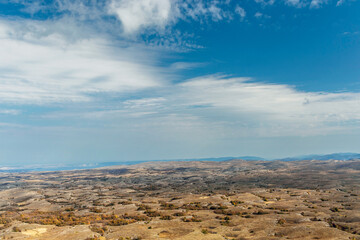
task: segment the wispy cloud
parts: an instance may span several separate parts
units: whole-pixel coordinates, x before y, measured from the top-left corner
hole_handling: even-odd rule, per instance
[[[346,1],[344,0],[338,0],[336,4],[336,6],[340,6]]]
[[[346,121],[360,121],[360,111],[355,110],[360,106],[360,93],[337,93],[315,92],[301,92],[288,85],[276,84],[269,84],[250,81],[246,78],[225,78],[213,76],[203,78],[195,79],[182,84],[188,91],[188,94],[193,96],[192,104],[203,105],[210,106],[237,114],[243,115],[252,114],[258,115],[259,119],[271,121],[304,125],[310,126],[311,124],[320,125],[326,123]]]
[[[285,0],[285,3],[290,6],[293,6],[299,8],[305,7],[307,5],[307,1],[301,0]]]
[[[156,59],[139,46],[117,47],[105,39],[94,38],[90,39],[80,38],[73,40],[69,40],[69,35],[53,31],[54,26],[53,22],[19,21],[0,21],[0,50],[2,54],[0,61],[1,68],[0,75],[0,101],[15,103],[41,103],[90,101],[90,95],[106,92],[119,92],[140,90],[161,85],[164,71],[148,62],[156,63]],[[41,29],[38,31],[27,31],[30,29]],[[141,55],[142,59],[137,59],[137,55]]]
[[[327,3],[327,0],[312,0],[310,3],[310,8],[319,8],[323,5]]]
[[[246,17],[246,11],[243,9],[245,8],[243,8],[238,5],[236,5],[235,12],[240,15],[240,16],[242,20]]]
[[[260,19],[269,19],[272,17],[266,14],[264,14],[261,12],[256,12],[254,15],[255,18]]]
[[[263,15],[263,13],[259,12],[257,12],[253,15],[257,18],[261,18]]]
[[[20,110],[12,109],[0,109],[0,114],[11,115],[17,115],[21,113],[21,112]]]
[[[275,0],[267,0],[269,1],[263,0],[255,0],[255,2],[260,4],[264,6],[269,5],[273,5],[275,2]]]
[[[52,118],[56,117],[77,118],[87,118],[96,116],[96,121],[103,120],[120,123],[124,126],[129,126],[129,129],[138,128],[162,128],[163,132],[170,127],[169,120],[179,128],[185,125],[186,129],[193,128],[198,128],[205,132],[216,134],[224,134],[230,136],[262,136],[274,137],[279,136],[308,136],[322,134],[330,134],[338,132],[350,132],[359,126],[360,118],[360,93],[352,93],[305,92],[297,90],[293,87],[288,85],[257,82],[250,78],[236,78],[217,75],[211,75],[188,80],[188,81],[163,88],[153,89],[151,98],[146,96],[142,98],[125,100],[115,108],[106,110],[93,110],[77,111],[71,115],[55,115],[51,114]],[[186,121],[186,125],[181,124],[182,119]]]
[[[285,4],[289,6],[292,6],[297,8],[301,8],[308,7],[311,9],[317,9],[322,7],[327,4],[329,4],[329,1],[325,0],[285,0]],[[341,5],[343,1],[344,0],[339,0],[336,5],[337,6]]]
[[[176,70],[181,70],[192,69],[202,67],[203,67],[208,63],[192,62],[176,62],[171,64],[170,68]]]
[[[354,31],[352,32],[344,32],[343,35],[346,36],[356,36],[360,34],[360,31]]]

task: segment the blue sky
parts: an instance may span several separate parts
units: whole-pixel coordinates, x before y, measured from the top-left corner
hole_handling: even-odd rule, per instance
[[[0,165],[44,163],[77,163],[253,155],[270,158],[317,153],[346,152],[360,152],[360,40],[360,2],[352,0],[249,0],[245,1],[141,0],[87,0],[32,0],[0,0]]]

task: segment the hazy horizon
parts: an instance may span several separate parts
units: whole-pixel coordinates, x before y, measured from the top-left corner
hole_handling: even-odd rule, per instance
[[[132,165],[151,162],[165,162],[198,161],[223,162],[233,160],[258,161],[291,161],[314,160],[321,160],[319,161],[328,160],[349,160],[360,159],[360,153],[330,153],[328,154],[313,154],[294,156],[290,156],[275,158],[265,158],[258,156],[231,156],[211,157],[193,158],[171,159],[158,159],[138,160],[126,161],[128,160],[108,161],[90,162],[88,161],[69,163],[60,162],[56,163],[50,163],[10,164],[0,164],[0,172],[9,172],[48,171],[55,171],[85,169],[90,169],[120,165]]]

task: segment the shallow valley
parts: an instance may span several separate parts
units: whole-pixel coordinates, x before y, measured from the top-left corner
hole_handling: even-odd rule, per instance
[[[296,161],[254,161],[232,160],[220,162],[168,162],[146,163],[130,166],[118,166],[99,169],[70,171],[18,173],[0,173],[0,239],[170,239],[334,239],[360,239],[360,160]]]

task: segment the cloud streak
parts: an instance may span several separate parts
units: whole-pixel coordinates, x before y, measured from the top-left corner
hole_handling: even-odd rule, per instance
[[[141,98],[126,100],[106,110],[96,110],[88,109],[84,112],[78,111],[72,114],[66,113],[53,113],[47,116],[53,118],[91,118],[95,121],[105,121],[112,126],[116,122],[132,129],[152,129],[156,128],[160,131],[171,131],[173,124],[179,129],[198,129],[208,134],[238,137],[263,136],[269,137],[286,136],[308,136],[349,132],[359,128],[360,118],[360,93],[352,93],[302,92],[288,85],[257,82],[250,78],[236,78],[217,75],[211,75],[188,80],[188,81],[166,87],[156,88],[151,91],[151,97],[145,96]]]
[[[50,30],[55,26],[50,22],[26,22],[0,21],[0,50],[2,54],[0,61],[1,68],[0,75],[0,102],[21,103],[37,103],[44,104],[58,102],[75,102],[92,100],[90,95],[102,93],[135,91],[162,85],[163,77],[161,69],[149,64],[148,61],[156,61],[151,55],[133,46],[122,48],[117,47],[105,39],[94,38],[90,39],[82,38],[69,41],[68,36]],[[28,32],[26,28],[39,28],[43,31],[38,32],[34,31]],[[142,55],[142,60],[135,59],[138,54]]]
[[[180,85],[186,89],[187,95],[192,95],[192,104],[209,106],[231,112],[235,115],[255,114],[260,118],[276,122],[291,123],[303,125],[318,124],[346,121],[360,121],[360,111],[356,110],[360,107],[360,93],[337,93],[315,92],[301,92],[287,85],[277,84],[271,84],[255,82],[247,78],[225,78],[213,76],[202,78],[194,79]]]

